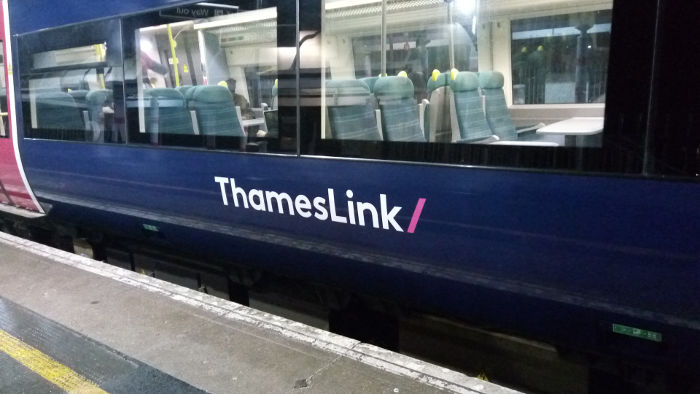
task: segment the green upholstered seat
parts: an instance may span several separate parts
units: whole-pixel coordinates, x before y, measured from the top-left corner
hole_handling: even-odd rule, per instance
[[[185,104],[187,105],[192,94],[194,90],[195,86],[189,85],[183,85],[176,88],[175,89],[182,94],[185,100]]]
[[[193,135],[194,133],[192,122],[189,112],[185,104],[185,100],[182,94],[175,89],[163,88],[146,89],[143,96],[146,103],[145,111],[147,126],[147,132],[163,134],[178,134]]]
[[[374,86],[379,77],[364,77],[366,78],[361,78],[360,80],[366,83],[371,93],[374,89]]]
[[[414,100],[414,89],[413,84],[409,78],[397,76],[388,76],[377,79],[374,89],[374,94],[377,99],[381,113],[382,129],[385,139],[391,141],[406,141],[425,142],[426,140],[420,125],[418,108]]]
[[[429,94],[435,90],[442,87],[449,86],[450,77],[450,73],[440,73],[434,81],[432,77],[428,79],[426,86],[427,86],[427,90]]]
[[[437,69],[433,73],[435,79],[431,76],[426,83],[429,106],[428,104],[424,117],[424,129],[427,139],[432,142],[450,142],[452,133],[451,125],[449,87],[450,73],[440,73]]]
[[[358,140],[381,140],[371,99],[370,90],[366,83],[360,80],[328,80],[326,84],[327,106],[329,121],[333,138],[337,139]]]
[[[507,106],[503,89],[504,81],[504,77],[500,72],[494,71],[479,72],[479,84],[484,95],[485,99],[485,112],[487,121],[492,132],[502,140],[511,141],[519,140],[516,129],[511,119]]]
[[[450,87],[453,95],[455,116],[459,133],[459,138],[454,142],[475,142],[493,137],[493,134],[486,120],[483,109],[482,100],[479,90],[479,80],[475,72],[459,72],[454,80],[450,80]]]
[[[200,133],[204,135],[229,136],[236,136],[241,137],[245,136],[237,114],[231,93],[226,87],[217,85],[209,85],[207,86],[198,86],[193,89],[189,103],[190,108],[196,111],[197,119]]]
[[[36,98],[36,102],[37,124],[39,128],[67,130],[85,130],[85,125],[82,116],[74,100],[68,93],[56,91],[57,92],[47,92],[38,94]]]

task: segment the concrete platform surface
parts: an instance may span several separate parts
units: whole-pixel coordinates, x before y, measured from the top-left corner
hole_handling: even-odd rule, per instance
[[[16,360],[34,352],[43,353],[97,385],[96,389],[108,392],[138,392],[289,393],[424,393],[445,391],[463,393],[511,393],[515,391],[408,357],[153,278],[41,245],[0,232],[0,379],[10,383],[0,387],[1,392],[54,392],[71,391],[39,378]],[[10,341],[18,340],[23,343],[3,347],[3,335]],[[18,349],[26,344],[30,350]]]

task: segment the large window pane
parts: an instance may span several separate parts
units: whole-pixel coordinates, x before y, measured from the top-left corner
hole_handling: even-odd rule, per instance
[[[611,10],[606,10],[594,11],[514,20],[511,26],[512,40],[513,104],[605,103],[605,95],[611,24]]]
[[[130,138],[132,142],[156,145],[172,145],[262,152],[295,149],[295,138],[280,134],[278,110],[279,65],[293,60],[283,57],[288,51],[278,49],[278,8],[274,6],[262,7],[221,2],[196,4],[189,7],[200,12],[189,12],[190,18],[178,13],[181,7],[161,11],[157,15],[145,15],[134,19],[135,79],[128,91]]]
[[[612,20],[612,2],[593,0],[574,1],[562,0],[537,1],[530,4],[508,0],[329,0],[324,3],[323,22],[323,40],[324,62],[322,139],[342,141],[342,151],[350,155],[364,156],[368,149],[388,142],[507,145],[547,148],[566,147],[602,147],[608,58]],[[362,141],[363,148],[356,150],[349,141]],[[542,108],[518,104],[543,104]]]
[[[110,20],[67,27],[20,37],[20,64],[25,137],[105,143],[117,143],[126,141],[122,103],[122,81],[123,77],[119,20]]]

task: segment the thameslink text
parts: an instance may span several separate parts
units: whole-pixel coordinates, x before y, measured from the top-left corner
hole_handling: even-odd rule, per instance
[[[275,213],[292,216],[298,215],[303,218],[314,218],[321,221],[325,221],[329,219],[333,222],[344,224],[364,226],[370,225],[377,229],[392,230],[404,233],[404,229],[397,220],[397,216],[403,208],[399,206],[389,207],[386,194],[379,194],[379,209],[375,204],[368,202],[353,201],[354,194],[352,190],[345,191],[347,211],[345,216],[340,214],[336,202],[336,194],[334,189],[328,187],[326,196],[319,196],[311,198],[301,194],[293,198],[287,193],[254,189],[246,190],[236,184],[235,178],[221,177],[216,176],[214,180],[220,187],[222,202],[224,206],[229,206],[231,201],[236,208],[252,209],[258,211]],[[426,200],[425,198],[419,198],[407,229],[407,233],[414,233]]]

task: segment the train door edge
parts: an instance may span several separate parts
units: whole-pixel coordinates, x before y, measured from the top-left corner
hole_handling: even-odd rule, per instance
[[[41,216],[45,214],[30,186],[25,173],[19,150],[19,135],[17,129],[14,83],[12,55],[8,5],[8,0],[0,0],[1,5],[0,12],[0,39],[2,43],[2,54],[4,62],[4,74],[7,105],[6,111],[0,111],[7,118],[5,133],[5,138],[1,138],[4,146],[0,146],[0,154],[7,157],[0,157],[0,162],[4,159],[7,171],[0,172],[0,195],[8,203],[0,204],[0,211],[31,218]]]

